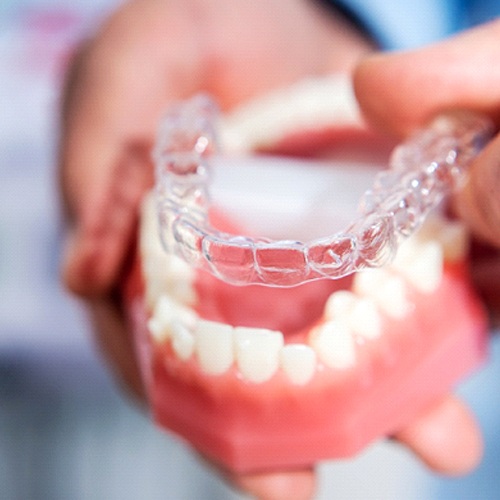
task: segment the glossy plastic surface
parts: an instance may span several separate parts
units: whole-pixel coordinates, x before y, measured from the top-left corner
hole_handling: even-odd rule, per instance
[[[189,101],[177,104],[164,119],[155,152],[158,207],[162,240],[167,251],[175,253],[190,264],[207,270],[226,282],[238,285],[256,283],[278,286],[290,286],[325,277],[337,279],[365,268],[379,267],[392,260],[400,243],[418,229],[429,212],[463,182],[468,165],[491,136],[492,128],[488,119],[468,113],[459,113],[440,116],[397,148],[390,159],[390,169],[379,173],[371,189],[365,192],[359,204],[358,214],[345,230],[307,242],[289,239],[275,240],[260,236],[223,233],[210,224],[209,213],[213,202],[210,191],[211,162],[216,150],[216,108],[213,102],[205,96],[197,96]]]

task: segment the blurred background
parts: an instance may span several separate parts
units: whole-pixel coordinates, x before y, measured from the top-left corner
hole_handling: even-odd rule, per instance
[[[55,177],[58,96],[63,70],[73,47],[117,3],[112,0],[2,0],[0,7],[0,500],[127,499],[238,499],[243,498],[226,486],[197,460],[179,441],[153,428],[148,418],[121,395],[96,354],[83,310],[59,286],[58,273],[61,233]],[[482,466],[472,475],[459,479],[442,479],[428,472],[403,450],[391,443],[376,444],[354,461],[321,465],[321,499],[498,499],[500,489],[500,344],[497,336],[492,345],[492,357],[487,366],[459,388],[458,392],[467,399],[480,419],[486,438],[486,455]]]

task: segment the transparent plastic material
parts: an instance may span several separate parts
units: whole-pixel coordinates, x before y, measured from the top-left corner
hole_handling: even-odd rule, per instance
[[[420,226],[428,213],[440,204],[442,200],[463,183],[469,165],[491,136],[493,127],[485,117],[466,112],[458,112],[439,116],[396,148],[389,159],[389,168],[378,173],[371,187],[361,197],[356,215],[345,229],[307,241],[291,239],[272,239],[255,235],[236,235],[218,230],[211,223],[210,214],[213,207],[211,194],[212,164],[218,153],[216,128],[218,112],[214,103],[207,96],[199,96],[178,104],[164,117],[155,151],[157,204],[162,242],[167,251],[179,256],[193,266],[207,270],[225,282],[238,285],[261,284],[276,286],[292,286],[320,278],[337,279],[365,268],[379,267],[389,262],[394,257],[400,243]]]

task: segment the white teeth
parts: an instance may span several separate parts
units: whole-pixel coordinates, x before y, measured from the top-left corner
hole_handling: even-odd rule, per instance
[[[332,368],[339,369],[346,369],[354,365],[356,361],[356,347],[352,332],[344,322],[332,320],[314,329],[311,335],[310,343],[320,359],[324,364]]]
[[[282,332],[254,328],[238,327],[234,329],[235,337],[235,354],[238,367],[243,377],[248,380],[255,383],[261,383],[271,378],[279,368],[280,352],[284,343]]]
[[[448,220],[442,216],[437,215],[428,218],[423,226],[415,236],[419,240],[423,242],[431,240],[437,241],[442,247],[445,261],[451,262],[459,260],[465,257],[469,250],[470,239],[468,231],[464,224],[458,221],[452,221]]]
[[[324,126],[341,123],[351,125],[360,123],[359,111],[349,79],[342,75],[332,75],[334,76],[311,79],[245,103],[224,117],[220,126],[222,143],[225,151],[232,151],[241,152],[250,151],[275,144],[292,132],[311,127],[318,129]]]
[[[183,322],[189,327],[194,327],[197,317],[196,313],[191,309],[184,306],[174,301],[165,295],[162,295],[157,302],[154,312],[154,317],[161,323],[167,325],[171,322],[177,320]]]
[[[174,352],[178,358],[184,361],[188,360],[192,355],[194,351],[195,343],[194,335],[184,326],[180,324],[173,325],[172,334],[172,348]]]
[[[229,369],[233,363],[234,359],[233,352],[233,329],[231,326],[210,321],[200,320],[197,325],[194,331],[196,355],[201,368],[206,373],[212,375],[220,375]]]
[[[415,236],[402,244],[391,267],[398,272],[422,293],[429,294],[435,291],[440,285],[444,270],[444,261],[450,262],[462,259],[468,252],[469,239],[467,230],[461,223],[449,221],[441,216],[434,216],[428,220]]]
[[[146,284],[145,297],[148,308],[152,309],[161,295],[166,293],[175,300],[184,304],[190,304],[194,303],[196,295],[192,285],[194,278],[194,270],[186,263],[176,256],[168,254],[163,248],[160,241],[154,198],[153,193],[146,197],[142,207],[140,238],[140,249],[142,260],[142,271]]]
[[[404,318],[412,309],[412,305],[408,300],[406,294],[406,286],[403,279],[396,276],[391,276],[381,287],[377,296],[372,298],[375,300],[379,308],[383,310],[388,316],[398,319]]]
[[[410,283],[423,293],[429,294],[437,290],[442,280],[443,274],[443,253],[441,245],[434,241],[429,241],[418,246],[418,250],[408,266],[401,270],[403,275],[408,279]]]
[[[390,317],[398,319],[404,318],[412,309],[412,305],[408,300],[406,294],[406,286],[403,279],[384,269],[370,269],[357,273],[354,278],[353,288],[358,295],[366,296],[372,299],[383,312]]]
[[[191,274],[183,274],[178,272],[175,268],[174,260],[179,258],[171,256],[165,260],[163,259],[151,259],[144,265],[142,271],[145,279],[146,285],[145,297],[147,306],[151,309],[160,296],[166,293],[180,302],[186,304],[193,304],[195,301],[195,293],[192,284],[193,279]]]
[[[440,233],[439,240],[443,248],[444,259],[449,262],[457,261],[463,258],[468,254],[470,242],[467,228],[461,222],[449,222],[443,226]]]
[[[154,339],[158,342],[162,342],[168,339],[171,333],[170,329],[164,327],[158,319],[152,316],[148,321],[147,326],[148,330]]]
[[[310,381],[314,374],[316,366],[316,353],[312,348],[304,344],[289,344],[284,346],[281,352],[281,367],[292,383],[298,385],[304,385]]]
[[[158,342],[170,340],[173,352],[181,360],[187,361],[195,354],[202,371],[210,375],[219,375],[228,371],[235,362],[242,378],[253,383],[261,383],[271,379],[280,367],[292,385],[306,385],[315,375],[318,359],[325,365],[334,369],[345,370],[355,365],[357,357],[356,338],[376,339],[382,334],[382,311],[389,317],[403,319],[413,308],[408,299],[407,282],[423,293],[432,293],[439,285],[442,279],[444,260],[452,261],[462,259],[468,249],[468,233],[462,224],[445,221],[441,218],[434,219],[411,240],[402,245],[393,264],[387,268],[360,272],[354,276],[353,291],[340,291],[331,295],[325,306],[324,314],[326,322],[310,331],[309,344],[284,344],[283,333],[263,329],[240,327],[234,328],[228,325],[198,319],[196,313],[185,305],[195,303],[195,294],[192,284],[194,270],[183,261],[164,252],[153,224],[155,218],[154,213],[148,213],[145,228],[141,233],[141,251],[143,258],[143,271],[147,285],[146,294],[147,305],[154,311],[148,323],[150,334]]]
[[[324,313],[326,319],[332,319],[340,317],[344,317],[348,316],[351,312],[353,307],[356,302],[357,298],[355,294],[349,291],[345,290],[341,290],[333,293],[328,299],[325,306]]]
[[[384,269],[369,269],[358,272],[354,275],[353,286],[354,293],[364,296],[376,296],[384,282],[390,279],[391,275]]]
[[[338,320],[347,324],[354,333],[368,339],[373,339],[379,337],[382,331],[381,318],[374,301],[366,296],[361,298],[352,292],[341,290],[333,293],[329,298],[325,307],[325,318],[328,320]]]
[[[179,323],[184,325],[188,328],[192,329],[198,316],[190,309],[172,300],[167,295],[162,295],[157,301],[151,318],[148,323],[149,330],[153,337],[159,342],[168,339],[172,332],[173,325]]]
[[[372,299],[366,297],[357,300],[352,309],[349,319],[349,324],[354,332],[367,339],[374,339],[380,337],[382,333],[382,323],[380,314],[375,303]]]
[[[442,280],[444,263],[443,260],[443,251],[440,243],[433,240],[419,241],[419,239],[411,239],[402,244],[396,258],[390,267],[397,271],[422,293],[432,293],[438,288]]]

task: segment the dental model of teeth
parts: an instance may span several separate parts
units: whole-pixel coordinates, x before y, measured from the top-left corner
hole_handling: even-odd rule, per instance
[[[213,229],[209,223],[210,196],[208,183],[215,140],[213,116],[200,113],[200,101],[193,107],[174,109],[160,136],[168,139],[158,145],[156,156],[159,164],[157,188],[144,201],[139,238],[139,262],[129,281],[126,296],[152,412],[158,424],[182,436],[206,456],[225,467],[243,472],[310,465],[320,460],[353,456],[376,438],[390,435],[446,391],[485,358],[486,318],[469,285],[466,268],[469,235],[463,226],[429,210],[463,177],[463,169],[486,138],[488,126],[481,118],[471,117],[437,120],[431,128],[403,145],[393,154],[392,169],[381,174],[362,200],[360,216],[343,235],[302,244],[229,235]],[[221,121],[223,140],[245,152],[272,145],[293,132],[338,123],[335,108],[342,108],[340,123],[353,125],[359,118],[345,80],[329,79],[299,86],[247,105]],[[326,100],[333,91],[346,98],[334,98],[344,104],[321,107],[316,101]],[[294,108],[291,122],[281,118],[288,108]],[[291,261],[302,265],[290,268]]]
[[[141,247],[144,260],[144,272],[147,285],[146,294],[153,311],[148,323],[149,331],[157,343],[170,342],[172,351],[180,361],[196,360],[202,372],[208,375],[220,375],[235,368],[239,377],[253,383],[262,383],[270,379],[281,369],[286,376],[282,383],[307,384],[317,372],[323,371],[325,367],[336,370],[346,370],[356,365],[358,349],[366,342],[382,336],[384,322],[398,320],[403,321],[414,309],[413,300],[416,294],[431,296],[441,286],[445,262],[465,260],[468,249],[468,236],[464,226],[457,222],[447,221],[437,214],[412,238],[403,243],[393,263],[383,268],[366,270],[355,275],[352,290],[341,290],[333,292],[326,301],[322,323],[311,330],[303,343],[285,343],[283,332],[261,328],[235,327],[220,322],[203,320],[195,311],[195,294],[193,269],[179,257],[164,252],[155,233],[150,230],[156,220],[154,200],[150,197],[144,207]],[[168,270],[168,278],[158,273],[159,268]]]

